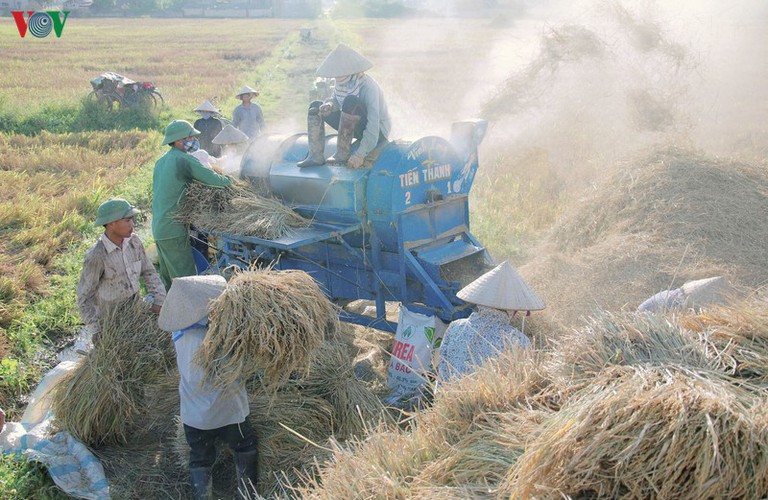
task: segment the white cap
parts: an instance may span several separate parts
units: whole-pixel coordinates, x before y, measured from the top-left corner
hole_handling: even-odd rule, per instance
[[[326,58],[317,69],[316,76],[328,78],[333,78],[346,76],[364,72],[373,67],[373,64],[366,58],[348,46],[340,43]]]
[[[204,111],[209,112],[218,113],[221,111],[213,105],[209,100],[206,100],[196,108],[195,107],[194,111],[202,112]]]
[[[457,297],[467,302],[502,310],[529,311],[545,309],[545,304],[531,289],[509,262],[506,261],[490,271],[484,274],[463,288],[457,293]]]
[[[238,144],[248,142],[249,139],[247,135],[230,124],[226,124],[222,130],[213,138],[212,143],[217,144]]]
[[[161,330],[172,332],[188,327],[205,318],[211,310],[211,302],[223,293],[227,284],[226,280],[220,275],[206,275],[202,276],[193,276],[174,278],[165,300],[158,319],[158,325]]]

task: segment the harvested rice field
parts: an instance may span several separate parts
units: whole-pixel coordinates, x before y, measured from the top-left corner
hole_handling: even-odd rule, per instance
[[[245,83],[258,87],[270,134],[304,133],[314,68],[339,40],[363,52],[375,64],[369,72],[382,86],[393,121],[392,139],[450,136],[452,121],[482,117],[490,122],[478,153],[480,165],[469,201],[472,232],[498,263],[508,259],[548,306],[524,320],[533,349],[509,348],[465,378],[430,386],[422,403],[404,408],[389,405],[388,369],[394,335],[338,321],[341,305],[329,301],[318,283],[302,270],[227,269],[228,291],[213,303],[208,335],[196,358],[212,385],[224,387],[244,378],[261,457],[255,498],[612,498],[768,498],[768,236],[768,95],[768,7],[756,0],[725,5],[717,2],[496,2],[494,10],[462,11],[459,1],[453,17],[195,20],[71,18],[61,41],[19,39],[11,22],[0,26],[0,60],[10,68],[0,78],[0,176],[9,187],[0,194],[0,403],[13,423],[20,421],[37,383],[62,349],[71,345],[81,327],[74,295],[84,251],[100,234],[90,224],[99,203],[111,195],[133,199],[144,212],[136,231],[150,244],[151,168],[164,149],[158,144],[164,125],[173,118],[195,119],[194,106],[209,98],[229,116],[237,102],[231,94]],[[179,377],[171,340],[140,302],[130,302],[105,314],[100,343],[51,391],[54,430],[64,430],[88,446],[101,463],[113,498],[190,498],[188,449],[179,417]],[[272,240],[311,222],[243,180],[224,190],[191,185],[178,219],[199,228]],[[151,116],[96,117],[82,100],[95,73],[109,69],[156,82],[168,105]],[[0,455],[0,498],[66,498],[42,466]],[[683,293],[686,284],[722,276],[730,292],[710,301],[668,302],[655,310],[637,308],[658,292]],[[236,491],[233,453],[220,445],[214,467],[213,496],[230,499]],[[344,308],[362,312],[372,304],[358,300]],[[299,41],[299,28],[312,27],[311,42]],[[389,319],[396,321],[396,304],[388,303]]]

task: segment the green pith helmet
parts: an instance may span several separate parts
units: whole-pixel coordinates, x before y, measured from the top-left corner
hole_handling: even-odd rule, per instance
[[[191,123],[185,120],[175,120],[166,127],[163,142],[164,145],[171,144],[178,140],[187,138],[187,137],[199,135],[200,131],[196,130]]]
[[[104,202],[98,207],[97,214],[97,218],[94,224],[96,226],[102,226],[115,221],[125,218],[132,217],[141,212],[125,200],[120,198],[114,198]]]

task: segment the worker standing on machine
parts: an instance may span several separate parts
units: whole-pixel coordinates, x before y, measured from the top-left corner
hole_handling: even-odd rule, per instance
[[[160,277],[168,290],[174,277],[196,275],[196,269],[186,224],[173,220],[188,185],[194,181],[213,187],[227,187],[232,183],[232,179],[226,176],[220,175],[207,168],[196,158],[191,153],[199,149],[199,143],[195,136],[201,134],[187,120],[175,120],[166,127],[163,142],[171,148],[156,162],[153,173],[152,204],[152,227],[158,253]]]
[[[313,100],[308,111],[308,133],[309,153],[306,159],[298,163],[299,168],[325,164],[325,122],[338,131],[336,154],[327,161],[334,163],[345,163],[351,168],[361,168],[366,157],[377,145],[387,141],[391,128],[391,121],[382,91],[377,82],[365,72],[374,66],[369,60],[351,48],[340,43],[326,58],[316,71],[316,76],[336,79],[333,95],[323,102]],[[360,141],[355,153],[351,154],[350,148],[353,137]]]

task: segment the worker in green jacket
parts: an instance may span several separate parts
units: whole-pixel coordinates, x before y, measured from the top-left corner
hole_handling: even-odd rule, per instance
[[[186,225],[176,221],[174,217],[186,189],[191,182],[196,181],[209,186],[226,187],[232,183],[232,178],[220,175],[207,168],[190,153],[200,148],[196,136],[200,134],[187,120],[175,120],[166,127],[163,142],[171,148],[156,162],[153,174],[152,217],[152,228],[159,260],[159,273],[166,289],[170,289],[173,278],[197,274]]]

